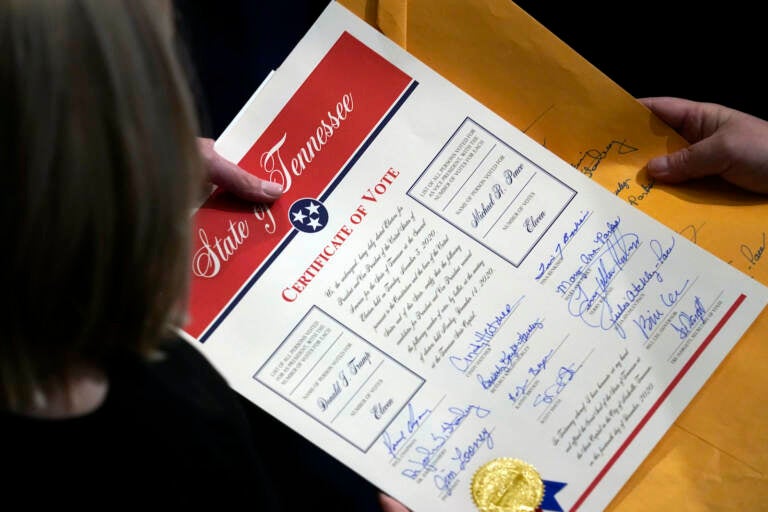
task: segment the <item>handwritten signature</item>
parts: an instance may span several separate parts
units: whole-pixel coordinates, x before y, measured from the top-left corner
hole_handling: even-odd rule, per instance
[[[538,361],[535,365],[528,368],[528,373],[536,378],[542,371],[546,369],[549,361],[554,353],[554,349],[550,349],[550,351]],[[514,403],[525,395],[528,389],[530,380],[527,377],[524,381],[515,385],[513,391],[507,393],[508,399]]]
[[[440,452],[451,436],[466,419],[473,416],[482,419],[491,414],[490,410],[475,404],[469,404],[464,407],[459,407],[453,406],[448,408],[448,412],[452,415],[445,421],[441,422],[440,427],[440,433],[430,432],[427,443],[423,442],[414,448],[414,451],[422,457],[415,459],[408,459],[407,462],[412,466],[402,470],[401,474],[410,479],[417,479],[424,471],[436,471],[437,469],[432,462],[435,455]],[[492,440],[490,442],[492,446]]]
[[[425,409],[417,414],[414,410],[412,403],[408,403],[408,415],[407,424],[405,429],[399,429],[397,433],[393,435],[386,431],[382,434],[382,441],[387,449],[388,453],[394,458],[397,451],[403,442],[407,440],[410,435],[419,428],[423,420],[430,415],[431,409]]]
[[[606,231],[597,231],[593,239],[593,243],[597,245],[590,250],[579,255],[579,259],[582,264],[572,273],[568,279],[561,281],[556,290],[560,295],[565,295],[574,283],[581,281],[587,274],[594,260],[603,253],[605,244],[615,238],[614,234],[619,228],[621,224],[621,217],[616,217],[615,219],[605,223],[606,227]]]
[[[763,231],[761,244],[754,250],[749,246],[745,244],[740,245],[740,249],[741,253],[750,264],[750,269],[759,262],[763,255],[765,251],[766,245],[766,236]]]
[[[485,426],[477,435],[472,443],[461,449],[458,447],[454,447],[454,453],[450,460],[454,462],[454,469],[440,469],[433,477],[433,481],[438,490],[450,496],[456,480],[460,473],[464,471],[477,453],[484,446],[490,450],[494,449],[494,442],[491,434]]]
[[[618,155],[624,155],[638,150],[638,148],[627,144],[626,139],[621,141],[616,140],[612,140],[602,151],[598,149],[594,148],[586,150],[575,164],[571,165],[581,172],[591,178],[602,162],[608,155],[613,147]]]
[[[670,324],[678,334],[681,340],[686,339],[696,326],[705,322],[706,309],[703,304],[700,298],[697,295],[694,300],[693,311],[689,312],[682,312],[678,314],[675,320]]]
[[[473,333],[474,339],[468,346],[468,350],[464,355],[460,356],[450,355],[448,359],[452,366],[457,370],[463,373],[467,371],[475,359],[490,346],[490,342],[497,334],[504,323],[520,304],[525,297],[525,295],[512,304],[507,303],[494,317],[491,321],[487,321],[482,331],[477,330]]]
[[[561,239],[556,245],[552,253],[549,257],[546,262],[539,263],[537,275],[535,276],[535,280],[540,280],[546,272],[554,263],[556,261],[563,258],[563,251],[570,241],[574,239],[575,236],[584,224],[586,220],[592,212],[588,210],[580,213],[580,217],[573,223],[573,228],[569,231],[563,232]]]
[[[442,432],[449,435],[453,433],[466,418],[472,415],[478,418],[482,419],[488,416],[491,412],[490,410],[473,404],[471,404],[464,408],[458,407],[449,407],[448,410],[453,416],[448,420],[441,423],[441,428]]]
[[[670,291],[659,294],[661,305],[653,308],[648,308],[645,312],[641,313],[632,321],[638,328],[645,339],[647,340],[652,332],[664,317],[669,308],[675,305],[686,291],[690,282],[687,278],[682,285]]]
[[[564,391],[567,386],[573,379],[579,369],[580,368],[574,368],[575,362],[567,366],[561,366],[558,370],[555,382],[545,388],[543,392],[538,394],[534,400],[533,407],[537,407],[542,404],[550,404],[560,393]]]
[[[609,299],[608,285],[618,273],[622,272],[629,255],[639,247],[639,238],[635,234],[630,244],[613,244],[607,254],[611,256],[611,260],[603,268],[599,270],[595,290],[587,289],[585,285],[578,284],[575,292],[571,297],[568,304],[568,311],[572,316],[580,318],[589,326],[606,330],[614,329],[622,339],[626,339],[626,332],[620,322],[621,318],[642,295],[648,285],[653,281],[661,283],[664,279],[661,273],[661,267],[671,254],[675,245],[675,238],[672,239],[670,245],[665,246],[658,240],[651,240],[648,245],[656,260],[653,266],[642,269],[637,273],[635,277],[628,280],[630,284],[615,304]],[[597,307],[597,320],[593,320],[592,307]]]
[[[527,343],[536,330],[544,329],[543,322],[538,318],[530,323],[525,331],[518,331],[516,340],[505,349],[488,377],[478,373],[476,377],[484,390],[491,389],[502,375],[510,371],[513,362],[519,358],[521,354],[521,350]]]
[[[628,190],[630,186],[629,183],[630,179],[628,178],[618,182],[614,192],[617,196],[624,190]]]

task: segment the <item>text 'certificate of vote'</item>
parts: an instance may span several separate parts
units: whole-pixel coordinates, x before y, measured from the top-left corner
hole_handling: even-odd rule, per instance
[[[235,389],[415,511],[438,510],[467,511],[517,505],[544,510],[599,510],[605,507],[765,306],[766,289],[600,187],[442,78],[339,5],[332,2],[301,43],[217,141],[217,150],[259,177],[282,184],[286,194],[272,205],[251,205],[216,191],[195,214],[191,316],[185,330]]]

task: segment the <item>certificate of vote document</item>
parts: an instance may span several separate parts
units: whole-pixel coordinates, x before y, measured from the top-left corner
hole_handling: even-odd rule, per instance
[[[340,5],[331,3],[312,29],[217,141],[217,150],[258,177],[282,184],[286,194],[272,205],[252,205],[215,191],[195,213],[192,293],[186,334],[227,378],[232,387],[413,510],[600,510],[606,506],[766,305],[767,289],[611,194],[432,71]]]

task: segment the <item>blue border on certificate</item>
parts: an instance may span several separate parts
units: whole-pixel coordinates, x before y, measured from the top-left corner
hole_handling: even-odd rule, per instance
[[[544,236],[552,227],[577,195],[577,191],[552,174],[506,143],[468,115],[459,125],[446,142],[437,152],[429,163],[416,179],[406,193],[409,197],[439,217],[452,226],[458,231],[463,233],[487,249],[515,267],[519,267],[525,260]],[[537,173],[541,173],[562,187],[569,192],[567,200],[562,203],[556,212],[538,232],[538,236],[533,240],[518,260],[513,260],[474,234],[457,225],[448,217],[444,215],[442,211],[423,201],[413,191],[420,183],[435,162],[454,141],[464,126],[470,123],[484,132],[495,140],[494,148],[500,144],[523,159],[535,169]],[[530,179],[510,203],[510,207],[523,192],[530,183]],[[483,163],[484,157],[477,166],[475,170]]]
[[[311,418],[343,439],[362,452],[366,454],[387,429],[395,421],[426,382],[424,378],[379,348],[316,305],[312,305],[266,360],[251,377],[266,387]],[[292,400],[282,392],[276,389],[259,376],[270,364],[286,343],[290,341],[292,336],[308,316],[315,311],[319,312],[328,320],[333,322],[352,335],[360,342],[369,346],[384,356],[386,360],[396,365],[405,372],[413,376],[418,383],[399,407],[393,410],[390,421],[383,423],[381,428],[372,436],[370,442],[362,446],[344,435]]]

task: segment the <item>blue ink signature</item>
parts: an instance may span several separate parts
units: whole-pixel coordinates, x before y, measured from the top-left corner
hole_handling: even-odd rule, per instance
[[[508,392],[508,399],[515,402],[523,396],[524,396],[528,388],[529,380],[525,379],[521,384],[516,384],[513,392]]]
[[[528,373],[535,377],[539,375],[542,371],[546,369],[548,363],[554,353],[554,349],[551,349],[536,365],[528,368]],[[510,401],[515,402],[525,395],[526,391],[528,390],[529,380],[526,378],[523,382],[515,385],[513,392],[508,392],[507,396]]]
[[[490,410],[470,403],[466,408],[454,407],[449,407],[448,410],[454,416],[447,421],[442,422],[441,425],[442,433],[450,435],[454,432],[463,421],[473,413],[478,418],[486,418],[491,412]]]
[[[386,447],[390,455],[394,458],[398,449],[404,441],[406,441],[409,435],[415,431],[421,424],[422,420],[432,412],[429,408],[422,411],[417,415],[414,411],[412,404],[408,402],[408,411],[407,430],[400,429],[394,437],[386,430],[382,435],[382,441]]]
[[[617,304],[612,304],[608,297],[608,286],[616,275],[622,271],[628,258],[639,246],[639,239],[636,234],[631,234],[631,241],[627,244],[618,244],[612,242],[605,252],[611,256],[614,266],[606,267],[598,271],[595,291],[588,291],[580,282],[569,300],[568,311],[572,316],[581,318],[588,326],[607,330],[614,329],[622,339],[626,339],[626,332],[619,322],[624,314],[641,295],[651,281],[664,282],[660,269],[661,265],[668,259],[674,248],[675,242],[674,237],[669,246],[665,247],[657,240],[651,240],[648,245],[656,258],[653,268],[647,268],[640,271],[635,279],[630,279],[631,286],[625,289],[622,297]],[[596,306],[600,309],[597,313],[598,318],[596,322],[586,315]],[[629,235],[621,235],[620,240]]]
[[[538,376],[541,371],[545,369],[548,362],[551,358],[554,352],[554,349],[550,349],[550,351],[537,363],[535,367],[528,367],[528,373],[534,376]]]
[[[573,367],[575,363],[568,366],[561,366],[558,371],[556,381],[545,389],[543,393],[539,393],[534,400],[534,407],[537,407],[543,403],[549,404],[553,401],[555,397],[561,393],[573,379],[579,368],[574,369]]]
[[[569,231],[563,233],[561,241],[557,243],[553,252],[545,263],[539,263],[538,273],[535,277],[535,280],[539,280],[554,263],[556,261],[563,258],[563,251],[570,241],[574,239],[575,236],[583,225],[585,221],[590,215],[591,211],[588,210],[584,212],[581,212],[581,216],[574,222],[573,228]]]
[[[494,448],[494,442],[491,433],[485,428],[483,428],[472,443],[463,449],[455,447],[454,455],[449,459],[457,464],[454,470],[441,469],[433,476],[433,481],[438,490],[450,496],[452,492],[453,484],[460,473],[464,471],[468,465],[481,448],[484,446],[491,450]]]
[[[465,407],[449,407],[448,410],[452,415],[448,420],[441,423],[441,433],[437,434],[430,432],[430,443],[426,446],[422,444],[414,448],[414,451],[423,456],[418,460],[408,459],[408,462],[415,466],[401,470],[401,474],[406,477],[412,479],[418,478],[422,472],[431,470],[436,472],[436,468],[431,462],[434,456],[441,450],[455,430],[459,427],[464,420],[472,415],[478,418],[484,418],[491,414],[490,410],[474,404],[470,404]]]
[[[416,465],[416,469],[412,468],[402,469],[401,474],[406,477],[412,479],[418,478],[422,471],[429,470],[435,471],[437,469],[431,462],[435,454],[437,454],[448,440],[447,437],[430,433],[431,439],[434,443],[429,446],[418,445],[414,450],[423,456],[418,460],[408,459],[409,463]]]
[[[666,292],[659,294],[659,298],[662,304],[661,310],[659,307],[648,309],[633,319],[633,323],[637,326],[643,336],[647,340],[652,332],[666,314],[666,311],[677,303],[687,289],[691,280],[686,280],[681,287],[677,288],[670,292]]]
[[[579,258],[582,264],[571,275],[568,279],[562,281],[556,288],[557,292],[564,295],[574,283],[579,282],[586,274],[593,261],[603,250],[605,244],[610,240],[612,236],[618,229],[622,219],[618,217],[614,220],[606,223],[606,231],[598,231],[593,239],[593,243],[598,244],[591,251],[580,254]]]
[[[475,340],[469,344],[468,351],[462,356],[456,356],[452,355],[447,358],[453,367],[457,370],[463,373],[467,371],[471,364],[478,356],[481,353],[490,346],[490,342],[496,335],[503,324],[506,320],[522,301],[525,297],[524,295],[513,304],[506,304],[502,310],[494,316],[493,320],[487,322],[483,331],[474,331]]]
[[[686,339],[696,325],[705,323],[706,308],[704,307],[700,298],[697,295],[694,300],[694,310],[691,314],[682,312],[678,314],[676,321],[672,322],[671,325],[678,334],[680,339]]]
[[[517,339],[506,349],[502,351],[502,354],[497,361],[490,375],[486,377],[479,373],[476,376],[479,383],[486,390],[491,388],[498,379],[512,368],[512,363],[520,357],[520,351],[523,346],[526,345],[533,334],[538,329],[543,329],[543,322],[538,318],[529,324],[525,331],[517,332]]]

